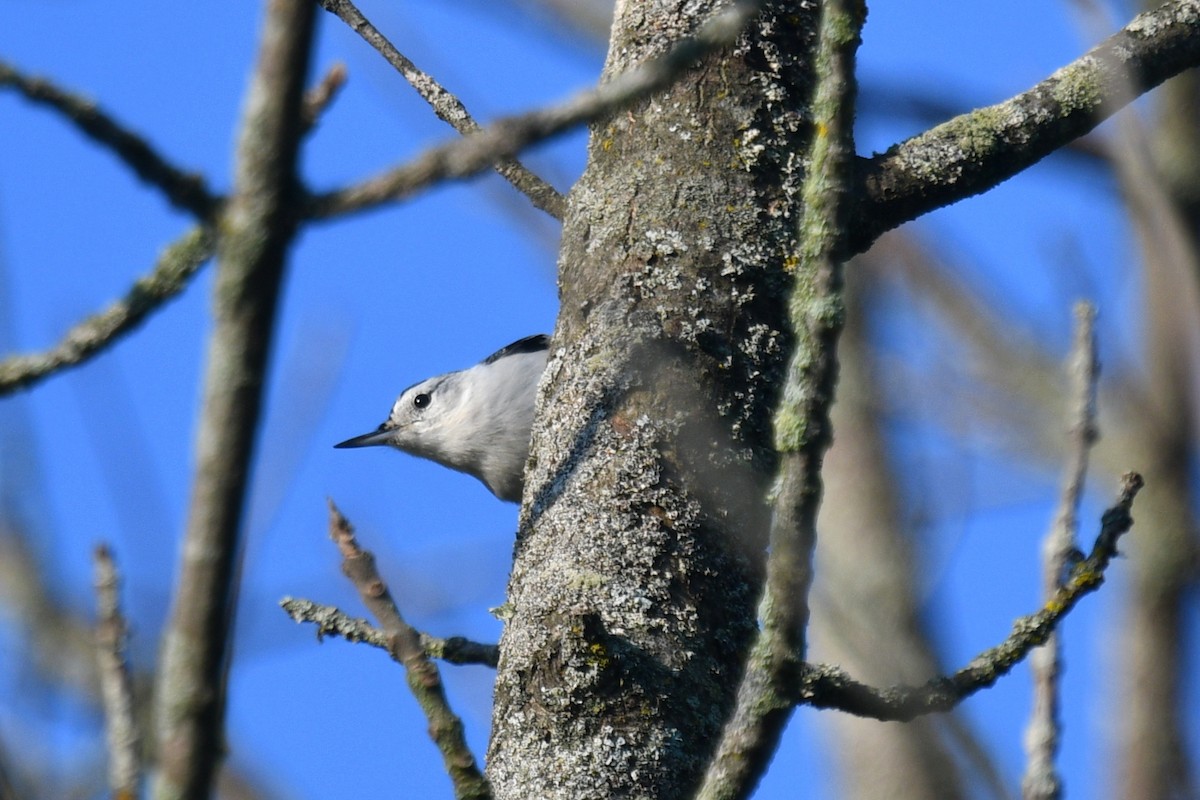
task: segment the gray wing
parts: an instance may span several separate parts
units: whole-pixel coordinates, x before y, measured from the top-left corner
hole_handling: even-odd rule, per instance
[[[507,356],[525,353],[530,353],[547,350],[550,342],[549,334],[536,334],[516,341],[502,348],[486,358],[481,364],[490,364]]]

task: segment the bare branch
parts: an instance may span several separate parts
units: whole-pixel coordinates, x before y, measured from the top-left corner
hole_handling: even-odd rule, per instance
[[[218,222],[221,235],[214,295],[214,329],[210,343],[197,445],[196,473],[177,584],[164,641],[156,691],[156,729],[160,765],[153,792],[156,799],[208,797],[224,747],[225,682],[250,460],[262,406],[265,378],[286,256],[295,234],[298,150],[304,131],[303,94],[315,26],[315,6],[307,0],[274,0],[267,4],[258,60],[248,91],[239,143],[235,189]]]
[[[97,597],[98,613],[96,632],[96,652],[102,699],[104,707],[109,765],[109,784],[114,800],[133,800],[139,796],[140,772],[140,736],[136,721],[127,649],[128,628],[120,607],[119,578],[112,554],[108,547],[102,543],[94,551],[94,584]]]
[[[1007,101],[959,116],[860,163],[861,201],[853,216],[851,252],[863,252],[880,234],[932,210],[991,188],[1089,131],[1144,92],[1189,67],[1200,65],[1200,4],[1194,0],[1175,0],[1136,17],[1128,26],[1031,89]]]
[[[306,131],[310,131],[316,126],[319,119],[337,97],[347,80],[347,71],[345,65],[339,62],[334,64],[325,74],[320,82],[305,94],[303,114]]]
[[[353,582],[364,603],[379,622],[388,641],[389,652],[405,666],[408,685],[429,721],[429,734],[442,753],[445,767],[454,787],[456,798],[491,798],[491,790],[465,740],[462,722],[452,710],[445,696],[438,668],[427,657],[418,633],[404,620],[376,568],[373,554],[361,549],[348,522],[330,500],[330,535],[338,547],[343,559],[343,571]]]
[[[949,677],[936,677],[920,686],[897,686],[881,689],[857,682],[836,667],[817,665],[797,666],[803,676],[792,692],[795,701],[820,708],[828,708],[886,721],[906,721],[922,715],[949,710],[974,693],[992,685],[1015,666],[1035,647],[1040,646],[1082,597],[1095,591],[1103,584],[1108,565],[1117,552],[1118,541],[1132,526],[1132,503],[1143,485],[1141,475],[1132,472],[1124,474],[1117,503],[1103,514],[1099,534],[1088,557],[1075,564],[1063,584],[1037,613],[1017,620],[1009,637],[1002,643],[980,654],[965,667]]]
[[[445,638],[435,637],[422,632],[420,636],[421,645],[428,657],[438,659],[454,665],[467,665],[476,664],[496,668],[499,660],[499,645],[478,642],[459,636]]]
[[[581,93],[554,106],[522,115],[502,118],[477,132],[429,150],[411,161],[375,178],[352,187],[311,197],[307,209],[308,217],[322,219],[405,198],[440,181],[470,177],[487,169],[498,160],[512,157],[527,147],[563,132],[577,125],[597,120],[626,107],[669,84],[706,54],[734,42],[748,22],[757,12],[763,0],[738,0],[707,21],[693,37],[682,40],[666,53],[598,87]]]
[[[766,583],[760,609],[763,624],[749,654],[736,705],[697,796],[709,800],[748,796],[767,767],[794,705],[781,690],[793,679],[796,660],[804,657],[817,518],[821,494],[821,464],[832,438],[830,414],[837,378],[836,346],[844,321],[843,265],[838,256],[845,238],[846,196],[854,156],[855,58],[866,10],[861,2],[828,0],[823,7],[816,56],[817,83],[812,110],[816,129],[803,193],[804,209],[798,236],[799,256],[789,311],[796,339],[782,399],[775,414],[774,429],[780,460],[772,520]]]
[[[1096,416],[1096,399],[1099,370],[1095,336],[1095,310],[1090,304],[1080,303],[1076,308],[1076,333],[1071,360],[1071,446],[1058,511],[1043,546],[1043,593],[1049,602],[1058,590],[1072,555],[1077,552],[1078,511],[1084,489],[1090,450],[1097,437]],[[1025,800],[1056,800],[1062,796],[1062,782],[1055,765],[1060,733],[1058,680],[1061,669],[1061,647],[1057,633],[1051,633],[1030,658],[1034,681],[1034,703],[1025,739],[1027,763],[1021,789]]]
[[[60,113],[91,139],[111,151],[131,168],[139,178],[161,190],[172,205],[193,214],[201,222],[211,221],[220,199],[211,193],[202,177],[185,171],[171,164],[151,146],[149,142],[122,125],[99,109],[94,102],[59,88],[48,80],[25,75],[11,65],[0,61],[0,86],[13,88],[30,101],[50,108]]]
[[[392,650],[392,641],[385,632],[373,626],[365,619],[351,617],[335,607],[315,603],[304,599],[286,597],[279,603],[285,612],[298,623],[310,622],[317,625],[317,637],[320,642],[325,636],[338,636],[352,643],[361,642],[388,651],[398,663],[403,663]],[[419,636],[420,644],[426,656],[457,665],[479,664],[496,668],[498,661],[498,646],[472,641],[463,637],[438,638],[422,632]]]
[[[73,327],[56,346],[41,353],[11,356],[0,362],[0,396],[31,386],[65,368],[77,365],[104,351],[126,334],[137,328],[148,316],[182,291],[204,263],[212,256],[215,246],[213,233],[208,227],[197,227],[169,247],[160,257],[152,272],[137,280],[125,296],[102,311],[87,318]]]
[[[437,116],[463,135],[479,132],[481,128],[458,98],[396,49],[387,38],[373,26],[350,0],[318,0],[324,9],[335,14],[387,60],[433,109]],[[533,205],[561,222],[565,208],[565,198],[552,186],[515,159],[505,158],[495,161],[494,169],[515,188],[529,198]]]
[[[104,707],[103,687],[96,655],[97,638],[94,614],[63,604],[59,583],[47,579],[34,556],[36,535],[16,517],[0,512],[0,605],[11,618],[23,620],[24,641],[10,652],[21,653],[49,696],[70,697],[91,707]],[[18,749],[23,758],[11,759],[14,750],[0,736],[0,800],[35,800],[46,796],[45,791],[35,792],[33,787],[58,786],[56,797],[96,797],[96,774],[89,767],[83,779],[88,788],[80,794],[68,792],[62,768],[49,765],[50,772],[27,762],[28,746]],[[233,767],[223,772],[217,796],[224,799],[265,800],[278,796],[261,784],[261,780]],[[133,698],[136,705],[135,717],[142,729],[142,762],[154,761],[153,744],[144,735],[150,675],[144,670],[131,673]]]

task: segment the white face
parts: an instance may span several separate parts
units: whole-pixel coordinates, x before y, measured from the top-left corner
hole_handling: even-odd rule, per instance
[[[340,443],[337,447],[388,445],[410,454],[429,459],[479,478],[500,498],[513,501],[520,500],[523,470],[528,454],[537,380],[545,366],[547,353],[545,349],[529,350],[513,349],[473,367],[422,381],[404,390],[394,404],[387,420],[375,431]]]
[[[420,456],[437,458],[444,446],[443,438],[450,433],[454,415],[461,399],[460,383],[456,373],[424,380],[405,390],[396,401],[384,426],[390,433],[386,442],[398,448]]]
[[[442,398],[437,390],[441,378],[432,378],[421,382],[404,390],[394,403],[385,426],[399,435],[414,429],[418,430],[426,424],[428,418],[436,417]]]

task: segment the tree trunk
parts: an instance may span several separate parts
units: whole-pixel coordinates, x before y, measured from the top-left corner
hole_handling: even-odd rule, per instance
[[[571,194],[559,264],[561,309],[535,426],[497,681],[488,773],[498,798],[685,797],[695,787],[735,698],[743,657],[753,633],[768,515],[764,500],[774,468],[770,421],[791,337],[785,326],[784,296],[790,281],[805,148],[815,10],[799,4],[769,3],[734,47],[710,55],[666,90],[592,127],[588,168]],[[605,75],[616,76],[692,32],[711,14],[716,3],[619,2]]]

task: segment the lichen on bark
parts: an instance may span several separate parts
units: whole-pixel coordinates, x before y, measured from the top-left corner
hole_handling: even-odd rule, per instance
[[[685,797],[702,773],[731,707],[755,623],[767,513],[765,497],[775,466],[770,421],[790,344],[785,299],[795,261],[795,234],[808,124],[813,4],[769,2],[735,46],[707,57],[669,88],[592,127],[588,169],[571,194],[559,264],[561,307],[551,360],[541,389],[497,680],[488,773],[497,797]],[[720,4],[655,1],[619,4],[605,76],[617,75],[696,29]]]

